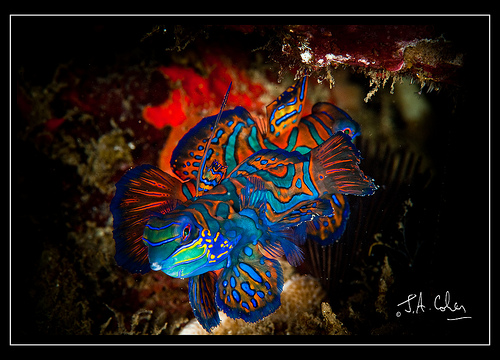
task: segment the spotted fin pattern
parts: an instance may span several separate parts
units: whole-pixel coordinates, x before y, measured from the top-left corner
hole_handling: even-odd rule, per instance
[[[196,176],[195,196],[197,197],[201,194],[213,188],[223,178],[219,175],[219,171],[223,167],[214,159],[211,165],[207,165],[211,162],[206,161],[211,157],[212,150],[211,145],[212,141],[215,136],[218,125],[228,98],[232,83],[231,81],[224,98],[220,110],[216,117],[214,124],[212,126],[212,131],[207,141],[198,171],[198,176]],[[214,174],[214,168],[217,170],[217,174]]]
[[[214,159],[211,165],[205,168],[204,175],[200,178],[199,189],[205,192],[211,189],[221,182],[225,175],[226,174],[227,166],[224,166]]]
[[[248,111],[241,107],[237,107],[234,109],[224,111],[222,114],[210,144],[205,163],[210,164],[215,160],[220,164],[227,167],[229,173],[238,164],[244,161],[247,157],[260,150],[266,147],[264,140],[259,132],[255,121]],[[215,123],[216,116],[211,116],[203,119],[184,136],[179,142],[178,146],[174,149],[171,160],[171,165],[172,169],[179,178],[183,180],[195,180],[197,176],[209,137]]]
[[[255,322],[272,313],[281,305],[280,295],[283,287],[283,275],[281,266],[277,260],[267,258],[260,253],[256,245],[252,244],[248,244],[243,247],[232,260],[233,265],[224,269],[217,282],[216,299],[217,305],[226,313],[228,317],[235,319],[240,318],[248,322]]]

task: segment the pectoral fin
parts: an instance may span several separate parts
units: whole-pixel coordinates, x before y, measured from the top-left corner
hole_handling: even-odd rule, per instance
[[[248,322],[255,322],[274,312],[280,305],[280,295],[282,291],[283,283],[283,276],[281,266],[277,260],[267,258],[260,253],[257,246],[251,243],[242,247],[238,255],[232,262],[231,266],[224,269],[221,275],[217,281],[216,300],[217,305],[225,312],[227,316],[234,319],[241,318]]]
[[[219,325],[220,321],[218,310],[215,300],[215,293],[217,277],[217,273],[214,271],[209,271],[209,272],[189,278],[189,300],[195,316],[198,321],[206,331],[210,332],[211,329]]]

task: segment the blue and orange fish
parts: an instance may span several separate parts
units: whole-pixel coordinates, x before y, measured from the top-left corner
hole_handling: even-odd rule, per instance
[[[243,107],[223,111],[224,103],[218,115],[204,119],[182,139],[172,155],[172,167],[185,183],[150,165],[141,165],[127,172],[116,185],[116,193],[111,205],[114,221],[117,263],[132,272],[144,273],[150,270],[161,271],[173,277],[189,278],[189,300],[198,321],[208,332],[220,323],[218,309],[230,317],[255,322],[272,313],[279,307],[283,281],[282,269],[277,259],[284,256],[291,265],[297,266],[304,260],[300,246],[309,235],[319,242],[330,242],[345,224],[347,204],[343,195],[371,195],[378,186],[359,169],[360,156],[350,138],[359,133],[359,126],[342,111],[330,104],[322,103],[315,105],[312,114],[299,120],[307,87],[306,77],[286,91],[268,106],[268,119],[255,121]]]

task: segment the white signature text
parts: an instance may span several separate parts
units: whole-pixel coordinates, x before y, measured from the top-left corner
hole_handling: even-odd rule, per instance
[[[415,304],[415,299],[417,298],[417,294],[410,294],[405,301],[401,302],[396,306],[403,306],[402,310],[406,313],[413,314],[420,314],[434,309],[447,314],[447,320],[452,321],[473,318],[470,316],[466,316],[466,311],[465,307],[457,302],[452,303],[450,292],[446,291],[444,295],[435,295],[432,306],[426,305],[424,303],[423,294],[421,291],[419,294]],[[397,318],[401,316],[401,313],[399,310],[396,314]]]

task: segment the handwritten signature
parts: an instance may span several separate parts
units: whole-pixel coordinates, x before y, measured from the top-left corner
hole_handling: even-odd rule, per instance
[[[451,296],[449,291],[447,291],[442,299],[441,295],[436,295],[434,299],[433,306],[424,306],[423,295],[420,291],[417,302],[416,307],[411,306],[415,304],[413,300],[418,296],[415,294],[410,294],[406,300],[397,305],[398,306],[407,305],[403,312],[414,314],[424,313],[426,310],[429,311],[433,309],[437,310],[443,313],[446,312],[451,312],[454,316],[447,318],[448,321],[452,321],[466,319],[471,319],[471,316],[465,316],[466,310],[464,306],[460,305],[456,301],[451,307]],[[396,314],[397,318],[401,316],[401,313],[399,310]],[[457,315],[454,314],[458,311]]]

